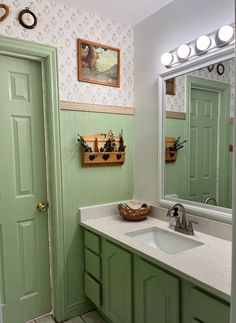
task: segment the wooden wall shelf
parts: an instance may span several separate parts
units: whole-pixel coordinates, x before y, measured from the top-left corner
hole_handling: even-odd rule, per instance
[[[125,152],[93,152],[91,153],[82,151],[82,165],[83,167],[100,166],[120,166],[124,164],[125,158]]]
[[[172,145],[176,143],[176,139],[173,137],[166,137],[165,140],[166,151],[165,156],[165,160],[167,163],[174,162],[176,161],[177,155],[177,151],[169,151],[168,148],[172,146]]]
[[[82,167],[108,166],[122,166],[125,161],[125,155],[126,155],[125,151],[111,151],[113,152],[107,151],[101,152],[100,150],[104,145],[111,137],[109,133],[102,133],[94,135],[87,135],[81,136],[82,138],[88,145],[92,150],[92,152],[85,152],[81,145],[81,161]],[[118,150],[120,146],[120,136],[113,136],[114,141],[116,146]]]

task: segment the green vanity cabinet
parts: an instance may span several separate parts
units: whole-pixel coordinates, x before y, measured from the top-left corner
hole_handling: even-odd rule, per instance
[[[102,265],[103,287],[103,304],[102,309],[107,317],[114,323],[133,323],[132,316],[133,311],[132,304],[132,256],[129,252],[106,240],[102,240]]]
[[[229,304],[193,285],[169,273],[139,256],[92,232],[85,230],[85,272],[84,277],[85,289],[85,293],[88,297],[104,315],[108,322],[115,323],[229,323],[229,319],[230,313]]]
[[[85,264],[84,283],[85,293],[90,300],[98,307],[100,307],[102,303],[102,291],[101,280],[102,276],[101,271],[101,238],[97,235],[87,230],[84,231],[85,249]]]
[[[212,296],[193,285],[184,281],[182,284],[182,290],[181,294],[182,302],[181,300],[182,306],[182,318],[181,322],[184,323],[230,323],[230,308],[229,304]]]
[[[180,323],[179,316],[180,316],[179,311],[180,305],[179,303],[180,283],[179,279],[167,273],[139,257],[135,256],[134,259],[134,322],[137,323]]]

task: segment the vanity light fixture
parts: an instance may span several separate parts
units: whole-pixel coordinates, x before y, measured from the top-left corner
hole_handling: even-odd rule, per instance
[[[233,38],[234,34],[234,30],[232,26],[228,25],[225,25],[221,27],[218,32],[217,35],[216,39],[217,43],[221,42],[222,46],[224,44],[228,44]]]
[[[210,47],[211,46],[211,42],[212,42],[210,37],[206,35],[203,35],[199,37],[196,42],[196,52],[203,52],[207,51]]]
[[[161,57],[161,60],[162,64],[166,66],[170,66],[172,64],[174,57],[172,53],[168,52],[164,53]]]
[[[199,55],[208,52],[212,52],[217,51],[218,48],[222,46],[233,46],[234,42],[235,28],[235,24],[225,25],[218,30],[208,34],[209,35],[203,35],[192,41],[187,44],[181,44],[178,48],[171,51],[167,53],[164,53],[161,57],[161,61],[163,65],[167,68],[169,68],[175,65],[179,64],[188,60],[191,60],[195,58]]]
[[[182,44],[184,45],[180,45],[177,50],[177,55],[180,60],[182,60],[187,59],[191,52],[191,48],[186,44]]]

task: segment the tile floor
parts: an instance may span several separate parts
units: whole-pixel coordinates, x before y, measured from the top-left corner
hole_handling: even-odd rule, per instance
[[[106,323],[106,322],[96,311],[92,311],[82,315],[79,317],[77,317],[63,323]],[[55,323],[55,322],[52,317],[48,315],[49,316],[47,316],[40,318],[27,322],[25,323]]]

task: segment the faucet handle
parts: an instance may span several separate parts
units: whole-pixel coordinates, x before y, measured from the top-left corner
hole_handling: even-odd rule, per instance
[[[194,224],[198,224],[198,222],[193,220],[188,220],[188,221],[191,225],[193,223]]]
[[[176,223],[175,227],[178,228],[180,227],[181,222],[179,217],[177,217],[176,222]]]
[[[191,232],[192,235],[194,235],[194,229],[192,224],[195,223],[193,224],[197,224],[199,223],[193,220],[188,220],[187,230],[190,232]]]

